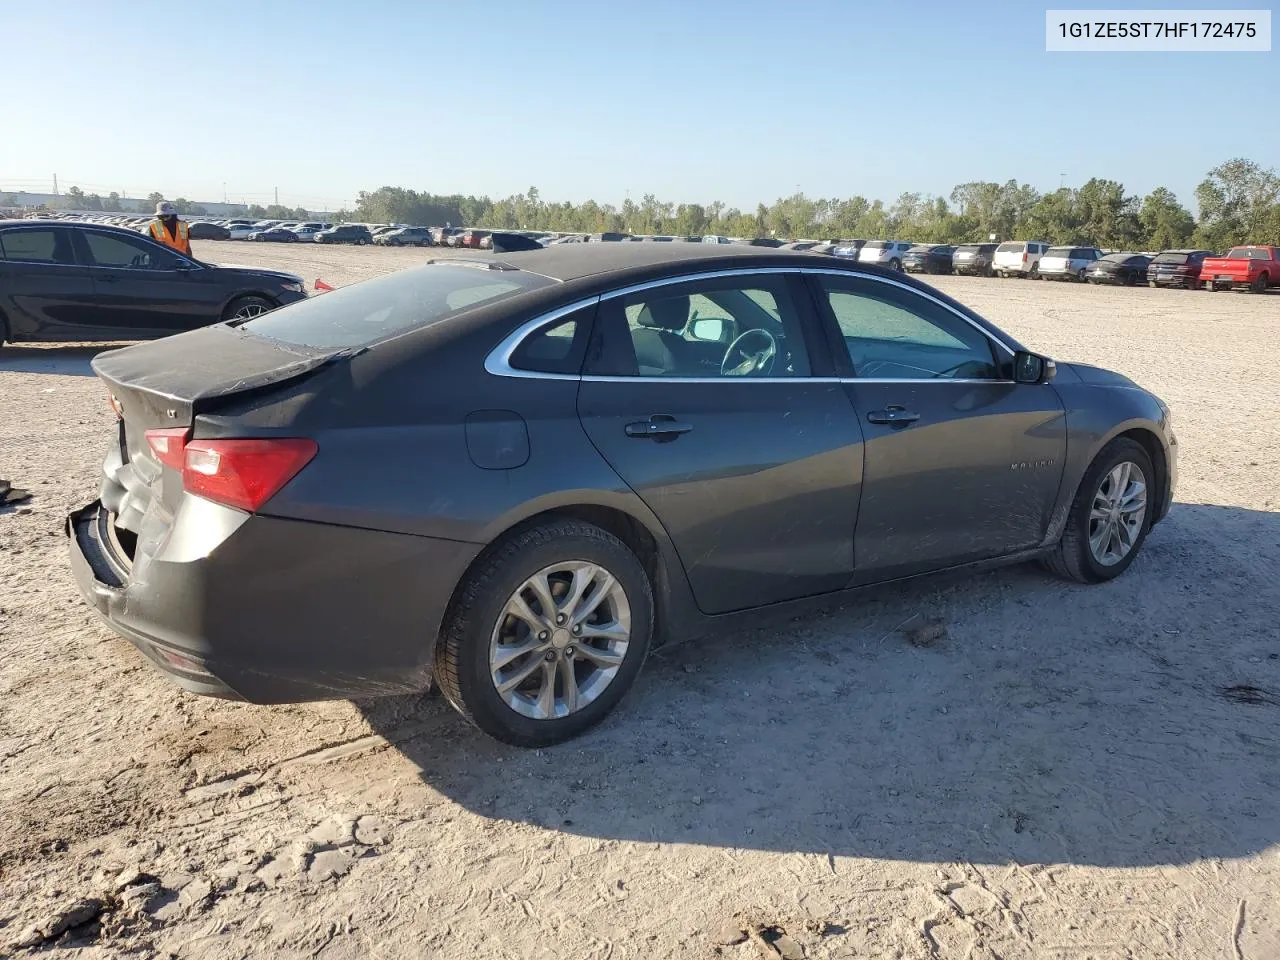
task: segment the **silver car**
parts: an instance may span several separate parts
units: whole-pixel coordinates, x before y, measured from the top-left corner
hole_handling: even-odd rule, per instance
[[[1069,279],[1084,283],[1086,273],[1095,261],[1101,258],[1102,254],[1098,248],[1089,246],[1055,246],[1046,251],[1038,262],[1039,274],[1044,279]]]

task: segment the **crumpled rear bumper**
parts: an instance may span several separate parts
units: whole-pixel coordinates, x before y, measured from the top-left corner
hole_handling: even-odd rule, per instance
[[[436,638],[452,592],[481,545],[245,513],[189,496],[160,535],[143,529],[132,562],[112,542],[111,516],[98,500],[69,515],[66,522],[71,567],[82,595],[107,623],[177,684],[194,693],[266,703],[355,698],[419,691],[429,684]]]

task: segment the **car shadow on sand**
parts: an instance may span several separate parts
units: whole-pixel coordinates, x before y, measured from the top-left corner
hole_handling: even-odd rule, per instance
[[[107,344],[88,346],[77,345],[71,346],[0,346],[0,374],[9,372],[47,374],[90,377],[94,375],[90,365],[91,360],[98,354],[128,344]]]
[[[1062,583],[1028,564],[965,578],[953,576],[881,588],[827,612],[757,630],[664,648],[652,657],[632,694],[601,728],[560,747],[538,751],[510,749],[465,726],[439,697],[396,698],[360,704],[367,720],[419,769],[422,781],[477,814],[591,837],[934,862],[1061,862],[1113,866],[1147,866],[1255,854],[1280,841],[1275,801],[1280,775],[1280,513],[1180,503],[1151,536],[1141,559],[1119,580],[1096,588]],[[910,641],[910,617],[942,619],[947,635],[919,647]]]

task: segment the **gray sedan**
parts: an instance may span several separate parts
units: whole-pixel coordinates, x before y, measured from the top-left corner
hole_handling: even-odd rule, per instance
[[[72,566],[86,600],[176,683],[194,692],[266,703],[413,692],[435,681],[463,715],[500,740],[532,747],[583,733],[617,706],[654,644],[758,623],[871,585],[945,569],[1035,559],[1065,578],[1097,584],[1125,572],[1173,501],[1177,444],[1166,405],[1122,375],[1039,355],[968,308],[906,275],[850,261],[736,244],[557,244],[543,250],[434,261],[255,317],[101,355],[93,362],[117,409],[98,498],[67,519]]]

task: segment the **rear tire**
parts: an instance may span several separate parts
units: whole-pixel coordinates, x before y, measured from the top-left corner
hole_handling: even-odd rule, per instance
[[[1086,472],[1077,491],[1059,544],[1042,560],[1047,569],[1061,577],[1083,583],[1099,583],[1115,578],[1125,571],[1142,549],[1157,504],[1154,498],[1160,493],[1153,488],[1155,476],[1148,454],[1140,444],[1130,438],[1117,438],[1101,450]],[[1097,557],[1091,544],[1091,533],[1097,534],[1099,521],[1093,518],[1096,502],[1106,496],[1106,487],[1115,469],[1125,463],[1137,468],[1144,486],[1143,514],[1126,553],[1114,562],[1104,563]]]
[[[653,636],[653,595],[647,572],[633,552],[618,538],[595,525],[564,518],[519,531],[490,547],[463,581],[447,613],[436,648],[434,676],[447,700],[468,720],[499,741],[522,747],[546,747],[576,737],[600,722],[622,699],[641,669]],[[626,639],[622,651],[599,633],[593,642],[587,634],[571,635],[565,632],[574,620],[574,608],[581,610],[599,595],[604,596],[597,610],[612,619],[606,624]],[[580,605],[571,600],[578,575],[566,572],[585,562],[596,570]],[[607,669],[579,649],[587,643],[611,643],[609,648],[589,647],[597,655],[622,658]],[[594,682],[596,689],[586,704],[570,708],[564,670],[576,677],[572,686],[579,703]],[[545,611],[529,585],[540,580],[548,589],[555,612]],[[527,646],[531,649],[494,666],[496,651]],[[503,694],[496,676],[527,678]],[[546,612],[545,630],[535,630],[526,617],[531,613],[541,621]],[[526,613],[518,617],[510,612],[518,596]],[[548,701],[534,693],[547,691],[550,672]]]
[[[223,322],[234,320],[246,320],[263,314],[275,308],[276,304],[266,298],[255,296],[246,296],[238,298],[228,305],[222,316]]]
[[[895,258],[890,260],[888,265],[889,269],[898,272],[902,272],[902,266],[900,260]]]
[[[1269,285],[1269,277],[1267,273],[1263,272],[1250,284],[1250,291],[1256,294],[1265,293]]]

